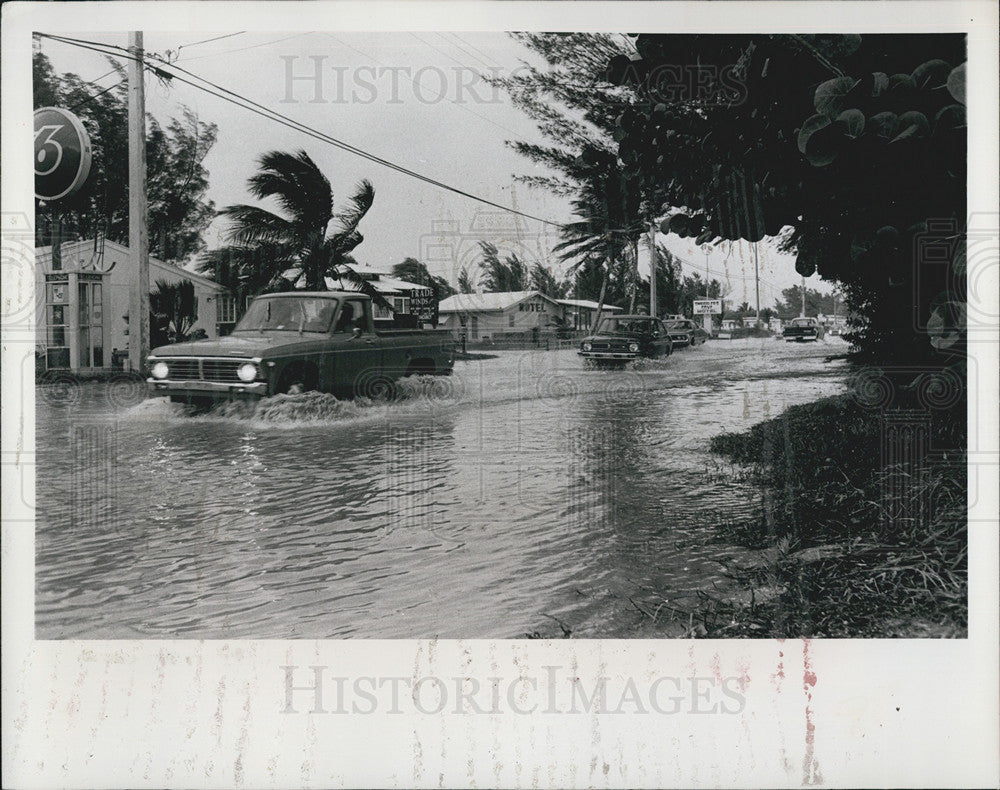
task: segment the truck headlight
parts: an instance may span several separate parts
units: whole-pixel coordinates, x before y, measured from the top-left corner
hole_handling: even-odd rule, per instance
[[[630,343],[628,347],[630,352],[638,352],[639,350],[639,344],[635,343]]]
[[[584,342],[581,347],[583,351],[589,352],[592,348],[592,344],[588,342]]]
[[[237,375],[241,381],[248,383],[254,381],[258,374],[258,370],[255,364],[250,363],[246,363],[239,366],[237,370]]]
[[[151,367],[151,374],[153,378],[160,379],[166,379],[169,373],[169,369],[168,364],[162,361],[158,361]]]

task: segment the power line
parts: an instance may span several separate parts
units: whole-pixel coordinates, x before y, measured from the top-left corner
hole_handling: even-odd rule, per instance
[[[494,121],[486,116],[472,110],[456,99],[452,99],[444,93],[434,91],[439,99],[445,100],[462,110],[514,136],[515,140],[525,145],[537,145],[537,143],[530,143],[517,136],[517,132]],[[370,54],[361,50],[331,34],[327,33],[325,35],[342,45],[375,62],[384,65]],[[403,75],[415,86],[427,91],[427,88],[419,81],[407,75]]]
[[[494,70],[498,67],[488,63],[478,56],[455,41],[445,37],[443,33],[437,32],[436,35],[444,41],[450,44],[477,61],[490,70]],[[453,38],[463,41],[463,43],[467,43],[456,35],[455,34],[451,34]],[[468,47],[472,47],[472,45],[468,43]]]
[[[100,76],[89,81],[91,84],[96,83],[108,76],[119,72],[117,68],[111,70]]]
[[[173,62],[178,62],[181,60],[188,62],[217,57],[238,52],[241,52],[261,47],[268,46],[279,43],[304,35],[308,35],[316,31],[305,31],[307,32],[298,33],[273,40],[243,47],[200,55],[193,57],[178,58]]]
[[[190,43],[180,45],[177,50],[178,54],[182,48],[190,48],[198,45],[228,38],[244,34],[247,31],[240,31],[235,33],[221,35],[211,38]]]
[[[72,112],[78,108],[96,99],[121,85],[126,80],[122,79],[94,95],[89,96],[82,101],[75,104],[68,109],[69,112]]]
[[[171,78],[290,128],[381,165],[429,184],[495,208],[555,227],[562,227],[562,224],[519,211],[452,186],[399,165],[289,118],[242,95],[216,84],[177,65],[160,60],[160,66],[146,66],[155,74]],[[56,41],[127,59],[138,60],[131,52],[120,46],[47,34],[38,34]],[[212,90],[166,70],[162,67],[180,71],[216,89]],[[119,51],[109,53],[108,49]]]

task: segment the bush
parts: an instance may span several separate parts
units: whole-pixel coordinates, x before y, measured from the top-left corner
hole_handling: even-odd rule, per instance
[[[743,434],[724,434],[713,439],[712,450],[750,467],[751,475],[760,488],[762,507],[758,518],[725,527],[725,539],[747,547],[772,549],[767,562],[738,576],[741,583],[753,589],[781,590],[765,604],[739,604],[705,597],[700,615],[709,636],[964,636],[967,620],[967,561],[965,431],[964,401],[951,409],[932,413],[929,447],[953,449],[934,455],[939,464],[926,459],[883,464],[882,435],[887,412],[864,408],[849,396],[840,396],[793,408]]]

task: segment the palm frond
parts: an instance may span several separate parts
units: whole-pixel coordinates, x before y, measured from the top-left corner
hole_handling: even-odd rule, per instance
[[[260,198],[274,197],[288,214],[292,222],[300,227],[317,227],[324,231],[332,216],[333,206],[333,194],[328,180],[304,150],[300,150],[295,153],[272,151],[265,154],[259,159],[260,171],[247,180],[251,193]]]
[[[353,232],[373,204],[375,193],[371,183],[366,178],[356,186],[355,193],[348,201],[347,206],[335,215],[342,228],[342,232]]]
[[[294,228],[289,221],[267,210],[255,206],[237,204],[225,208],[219,213],[231,217],[234,223],[226,236],[230,241],[240,245],[251,245],[261,243],[276,243],[286,240],[294,235]]]

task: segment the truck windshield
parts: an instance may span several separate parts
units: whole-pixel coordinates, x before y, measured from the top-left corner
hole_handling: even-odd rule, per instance
[[[235,328],[233,332],[257,332],[269,330],[320,333],[327,333],[339,300],[333,298],[287,296],[260,298],[255,300]]]

